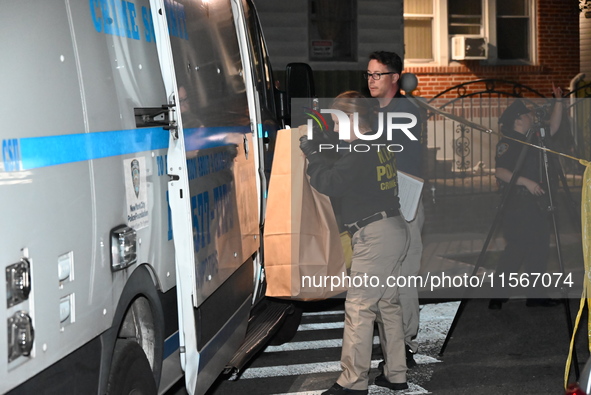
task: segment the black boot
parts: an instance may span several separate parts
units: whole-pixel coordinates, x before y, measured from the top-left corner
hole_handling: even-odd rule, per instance
[[[416,366],[417,366],[417,362],[414,359],[414,353],[408,345],[405,346],[406,352],[406,364],[408,369],[412,368]]]
[[[374,383],[375,385],[388,388],[392,390],[401,390],[408,389],[408,385],[407,382],[397,383],[392,383],[382,374],[375,378]]]
[[[321,395],[366,395],[368,394],[368,390],[354,390],[342,387],[342,386],[337,383],[335,383],[334,385],[327,390],[321,393]]]

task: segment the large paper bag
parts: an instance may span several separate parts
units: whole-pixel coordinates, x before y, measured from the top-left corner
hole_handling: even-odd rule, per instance
[[[311,187],[306,172],[306,159],[299,147],[299,137],[307,132],[307,126],[296,129],[286,129],[278,132],[269,187],[264,232],[264,260],[267,284],[266,296],[303,300],[316,300],[339,296],[344,297],[347,274],[341,241],[330,199]]]

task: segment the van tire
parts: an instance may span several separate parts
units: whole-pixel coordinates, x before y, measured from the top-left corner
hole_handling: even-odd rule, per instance
[[[119,339],[116,343],[111,365],[107,395],[153,395],[157,394],[157,388],[153,377],[153,373],[147,358],[143,350],[139,344],[131,340]]]

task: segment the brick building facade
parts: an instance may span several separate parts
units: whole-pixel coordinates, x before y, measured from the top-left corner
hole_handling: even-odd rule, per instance
[[[571,81],[579,72],[579,6],[577,1],[553,0],[538,0],[536,20],[537,29],[537,65],[486,65],[485,62],[474,60],[457,63],[447,66],[418,66],[407,65],[404,71],[415,73],[419,79],[419,95],[429,98],[450,87],[469,81],[481,79],[499,79],[517,82],[528,86],[546,96],[550,96],[552,82],[567,89]],[[479,90],[484,89],[484,85],[473,85],[470,89]]]
[[[567,91],[572,81],[581,71],[580,58],[586,44],[581,42],[579,0],[346,0],[357,4],[356,42],[352,46],[357,55],[348,61],[316,61],[309,56],[311,39],[309,28],[312,4],[324,0],[293,0],[288,3],[271,0],[255,0],[259,11],[276,77],[281,83],[285,64],[292,62],[309,63],[314,71],[317,97],[334,97],[343,91],[353,89],[369,95],[366,82],[361,76],[367,65],[367,55],[374,50],[385,50],[405,54],[405,72],[415,73],[419,80],[418,90],[413,93],[428,100],[445,90],[460,84],[483,79],[495,79],[515,82],[526,86],[546,97],[552,97],[552,82]],[[498,201],[494,176],[494,149],[497,137],[483,138],[481,133],[470,131],[460,136],[458,124],[431,116],[426,127],[424,176],[426,183],[423,199],[428,219],[424,229],[428,233],[462,232],[469,231],[486,232],[495,214]],[[452,9],[461,3],[470,5],[479,4],[481,14],[480,29],[475,35],[485,37],[489,52],[484,60],[453,60],[451,38],[455,34],[451,27]],[[523,59],[505,59],[498,48],[496,25],[502,26],[496,14],[500,5],[511,8],[515,4],[522,4],[528,19],[528,55]],[[425,59],[410,59],[414,42],[407,33],[405,22],[413,19],[423,21],[431,19],[432,51]],[[491,110],[479,108],[458,114],[497,130],[497,119],[506,103],[501,106],[492,106]],[[458,142],[466,141],[470,143],[470,157],[464,158],[458,153]],[[487,88],[484,83],[469,85],[463,93],[483,91]],[[422,11],[413,6],[420,3],[429,5],[431,10],[418,15]],[[518,92],[526,97],[537,97],[535,93],[525,90]],[[450,99],[459,95],[456,90],[442,96]],[[505,36],[505,45],[512,45],[512,37]],[[466,158],[470,167],[461,169]],[[457,109],[445,108],[456,113]]]
[[[447,5],[450,0],[432,0],[433,46],[434,53],[430,61],[418,62],[405,59],[405,71],[417,74],[419,81],[419,95],[429,98],[452,86],[474,80],[488,78],[508,80],[526,85],[546,96],[550,95],[552,81],[566,89],[580,70],[579,0],[523,0],[530,12],[533,39],[529,42],[531,57],[525,61],[500,61],[496,59],[453,61],[450,56],[452,31],[448,27]],[[368,53],[377,50],[386,50],[408,55],[413,42],[405,42],[404,24],[406,20],[405,2],[401,0],[346,0],[356,8],[356,41],[351,44],[353,54],[349,60],[323,60],[313,59],[310,54],[312,42],[310,26],[312,4],[321,0],[294,0],[287,3],[270,0],[257,0],[256,3],[275,71],[281,81],[285,65],[291,62],[309,63],[314,71],[318,84],[319,96],[332,96],[348,89],[362,89],[365,83],[361,78],[361,72],[365,70]],[[492,53],[496,51],[494,43],[494,29],[490,30],[487,24],[494,24],[494,12],[491,8],[498,0],[482,0],[482,25],[481,34],[485,37]],[[476,85],[470,89],[480,89]]]

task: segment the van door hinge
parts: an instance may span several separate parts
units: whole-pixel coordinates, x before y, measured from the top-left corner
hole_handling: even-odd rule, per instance
[[[135,121],[138,128],[147,127],[161,126],[166,130],[170,130],[174,139],[178,139],[177,123],[174,115],[175,108],[175,104],[167,104],[160,107],[152,107],[134,108]]]

